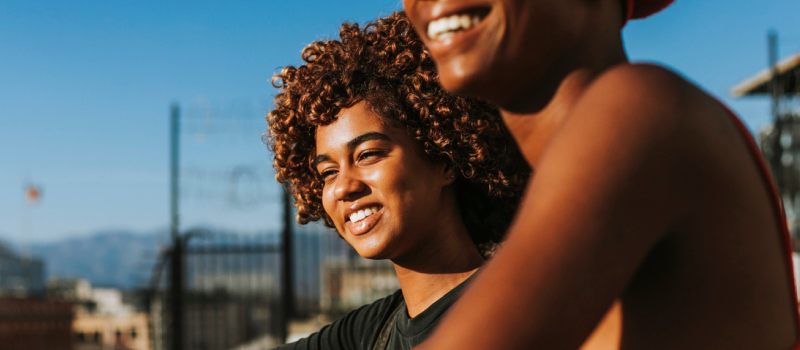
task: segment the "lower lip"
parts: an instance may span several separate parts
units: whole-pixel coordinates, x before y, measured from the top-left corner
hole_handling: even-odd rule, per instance
[[[365,234],[371,230],[377,223],[381,218],[383,214],[383,207],[381,210],[355,223],[349,220],[346,224],[346,226],[353,235],[358,236]]]

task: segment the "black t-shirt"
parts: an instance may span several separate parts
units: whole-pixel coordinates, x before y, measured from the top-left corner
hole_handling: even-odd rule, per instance
[[[441,317],[457,299],[462,290],[471,278],[468,278],[414,318],[410,318],[400,289],[389,296],[354,310],[308,337],[293,343],[281,346],[274,350],[372,350],[381,329],[394,310],[400,305],[401,309],[396,318],[385,350],[408,350],[421,343],[428,338]]]

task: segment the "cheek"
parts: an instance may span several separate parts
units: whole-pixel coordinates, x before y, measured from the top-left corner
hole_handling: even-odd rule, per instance
[[[413,26],[418,28],[418,24],[416,20],[416,10],[417,0],[403,0],[403,9],[411,21]]]
[[[326,186],[323,190],[321,199],[324,211],[330,216],[335,225],[339,228],[340,224],[339,215],[336,215],[336,205],[337,201],[335,200],[333,191],[332,186]]]
[[[373,192],[384,200],[394,198],[401,199],[405,196],[400,195],[408,190],[410,186],[409,180],[405,169],[402,164],[387,164],[381,167],[377,167],[368,172],[363,173],[363,178],[367,186]]]
[[[409,17],[412,17],[413,13],[413,7],[414,1],[412,0],[402,0],[403,4],[404,10]]]

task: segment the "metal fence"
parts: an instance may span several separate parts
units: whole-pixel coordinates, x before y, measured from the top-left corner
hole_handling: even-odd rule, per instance
[[[186,179],[181,174],[181,135],[200,137],[206,150],[195,156],[196,161],[209,161],[209,154],[219,154],[222,150],[209,144],[211,134],[231,142],[239,138],[230,136],[241,130],[243,139],[250,139],[254,130],[253,121],[263,120],[263,115],[253,119],[252,111],[218,110],[207,106],[188,113],[182,118],[179,106],[172,105],[170,115],[170,209],[172,246],[162,252],[153,272],[148,294],[151,344],[153,350],[234,350],[267,349],[308,334],[353,308],[387,295],[398,287],[391,263],[368,261],[359,257],[334,231],[315,224],[300,226],[294,222],[295,213],[287,192],[278,190],[272,196],[260,190],[264,171],[244,171],[241,165],[215,172],[185,171]],[[206,200],[223,200],[231,208],[241,211],[263,206],[273,210],[249,218],[257,227],[273,227],[272,231],[253,234],[204,229],[180,229],[180,204],[187,194]],[[218,168],[241,156],[237,151],[216,160]],[[206,216],[219,216],[219,211],[206,209]],[[224,181],[226,190],[220,191],[218,185]]]
[[[183,261],[182,288],[172,288],[171,264],[176,256],[174,247],[163,252],[161,262],[156,265],[150,290],[149,302],[151,346],[153,350],[172,350],[179,346],[183,349],[202,350],[267,349],[283,343],[285,339],[294,340],[316,330],[323,325],[355,308],[390,294],[399,288],[392,265],[387,261],[371,261],[359,257],[351,247],[333,231],[316,225],[294,226],[293,243],[293,271],[290,315],[286,314],[281,243],[280,235],[276,233],[249,235],[218,232],[190,232],[184,235],[182,251]],[[176,315],[181,315],[179,321],[175,322]],[[176,301],[180,304],[176,312]]]
[[[154,350],[175,349],[177,344],[184,349],[211,350],[228,350],[245,343],[260,339],[269,344],[278,344],[275,335],[279,333],[280,295],[278,279],[280,261],[279,246],[272,235],[240,235],[225,233],[191,232],[183,236],[182,247],[170,249],[164,252],[162,262],[156,268],[150,303],[152,346]],[[183,270],[180,282],[183,288],[177,288],[170,282],[175,278],[172,274],[174,259],[182,259]],[[177,323],[176,315],[181,315]]]

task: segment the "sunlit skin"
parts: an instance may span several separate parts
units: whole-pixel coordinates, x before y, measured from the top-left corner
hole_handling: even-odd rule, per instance
[[[483,262],[460,217],[454,183],[456,175],[452,168],[443,163],[434,163],[426,157],[420,145],[402,128],[371,111],[363,101],[342,111],[331,125],[318,127],[316,135],[316,168],[324,183],[322,199],[324,209],[343,238],[363,257],[371,259],[390,259],[394,264],[410,317],[414,317],[462,282],[478,269]],[[378,212],[355,223],[350,221],[350,214],[364,208],[379,208]]]
[[[420,349],[790,349],[798,340],[792,284],[776,213],[764,180],[739,131],[717,101],[672,72],[658,66],[628,63],[621,40],[622,10],[618,0],[404,0],[405,9],[436,62],[443,86],[451,91],[485,98],[500,105],[504,120],[535,172],[504,246],[445,317],[436,332]],[[443,16],[458,13],[479,14],[480,23],[441,40],[426,36],[429,23]]]

